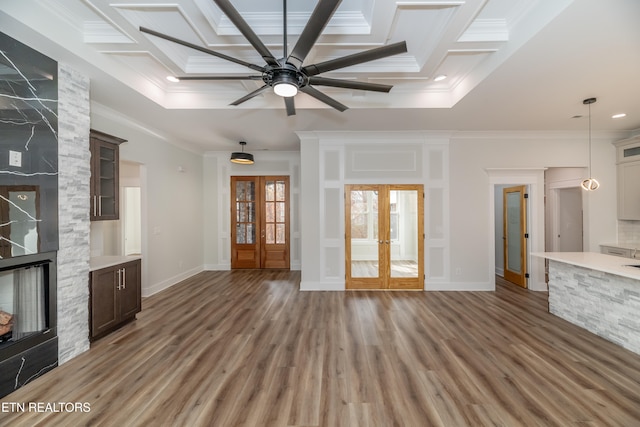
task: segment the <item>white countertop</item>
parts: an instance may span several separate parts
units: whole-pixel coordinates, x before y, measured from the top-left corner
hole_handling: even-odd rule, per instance
[[[90,271],[93,271],[105,268],[124,263],[136,260],[141,259],[141,255],[131,255],[127,256],[99,256],[90,258]]]
[[[591,252],[545,252],[541,253],[532,253],[533,256],[541,257],[590,269],[633,279],[640,280],[640,268],[631,267],[628,265],[640,265],[640,260],[609,255]]]

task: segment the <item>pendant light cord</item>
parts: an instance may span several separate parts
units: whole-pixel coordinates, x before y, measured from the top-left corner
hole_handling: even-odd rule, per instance
[[[588,120],[589,126],[589,178],[593,177],[592,176],[592,146],[591,125],[591,103],[588,104],[589,114]]]
[[[581,185],[583,189],[589,191],[593,191],[599,188],[599,184],[597,180],[592,176],[592,127],[591,108],[591,104],[596,102],[596,98],[587,98],[582,103],[588,105],[588,110],[589,114],[588,121],[588,145],[589,151],[588,156],[588,171],[589,177],[583,181]]]

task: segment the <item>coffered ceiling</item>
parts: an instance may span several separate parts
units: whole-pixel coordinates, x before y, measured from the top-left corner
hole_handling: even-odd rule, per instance
[[[390,94],[325,87],[317,88],[350,108],[341,113],[300,92],[296,97],[297,116],[287,117],[282,99],[270,90],[235,107],[229,104],[261,86],[263,81],[167,81],[166,76],[231,75],[256,75],[254,70],[139,31],[140,26],[261,66],[264,60],[212,0],[139,0],[134,2],[98,0],[50,0],[13,2],[0,1],[0,17],[5,32],[60,61],[69,62],[91,77],[93,109],[103,115],[121,116],[163,138],[201,151],[227,149],[245,139],[253,149],[297,149],[296,130],[440,130],[463,131],[532,130],[564,131],[584,129],[586,123],[571,117],[588,113],[581,100],[595,95],[599,101],[591,107],[595,130],[632,130],[640,128],[639,82],[640,66],[640,2],[633,0],[343,0],[304,63],[316,63],[404,40],[409,52],[323,74],[324,77],[393,85]],[[239,13],[277,59],[283,55],[283,4],[281,0],[230,0]],[[318,0],[289,0],[287,6],[288,50],[295,44]],[[611,120],[612,113],[627,112],[625,119]]]

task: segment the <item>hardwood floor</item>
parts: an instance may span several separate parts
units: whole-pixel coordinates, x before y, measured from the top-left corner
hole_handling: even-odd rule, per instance
[[[0,413],[0,426],[345,426],[640,426],[640,357],[547,313],[547,293],[534,293],[499,281],[497,292],[299,292],[299,272],[237,271],[204,272],[145,300],[137,321],[95,343],[89,351],[6,397],[0,402],[88,402],[91,412],[6,412]]]

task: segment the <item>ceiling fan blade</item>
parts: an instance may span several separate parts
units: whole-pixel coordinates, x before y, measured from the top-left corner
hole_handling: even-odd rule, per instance
[[[327,78],[314,76],[314,77],[309,78],[309,83],[313,85],[336,87],[350,89],[363,90],[381,92],[389,92],[393,86],[391,85],[387,85],[356,81]]]
[[[187,47],[224,59],[237,64],[245,66],[259,72],[264,72],[265,68],[264,67],[249,63],[203,47],[173,37],[144,27],[139,27],[140,31]]]
[[[299,37],[291,53],[286,61],[299,69],[304,61],[309,52],[341,2],[341,0],[319,0],[306,25]]]
[[[262,76],[186,76],[182,77],[176,76],[181,81],[194,81],[203,80],[201,81],[210,80],[249,80],[258,81],[262,80]]]
[[[229,0],[213,0],[216,4],[243,35],[263,58],[268,65],[275,66],[281,66],[266,46],[262,42],[257,35],[251,28],[234,7]]]
[[[302,72],[309,76],[313,76],[322,73],[379,59],[398,54],[405,53],[407,52],[406,42],[402,41],[394,44],[383,46],[365,51],[349,55],[339,58],[303,67]]]
[[[309,95],[330,106],[341,112],[342,112],[348,109],[348,107],[312,87],[307,85],[308,86],[301,87],[299,90]]]
[[[230,104],[236,106],[260,94],[266,90],[270,88],[270,86],[266,85],[265,85],[261,87],[248,94],[241,98],[235,101]]]
[[[287,116],[289,116],[296,115],[294,97],[284,97],[284,100],[287,112]]]

